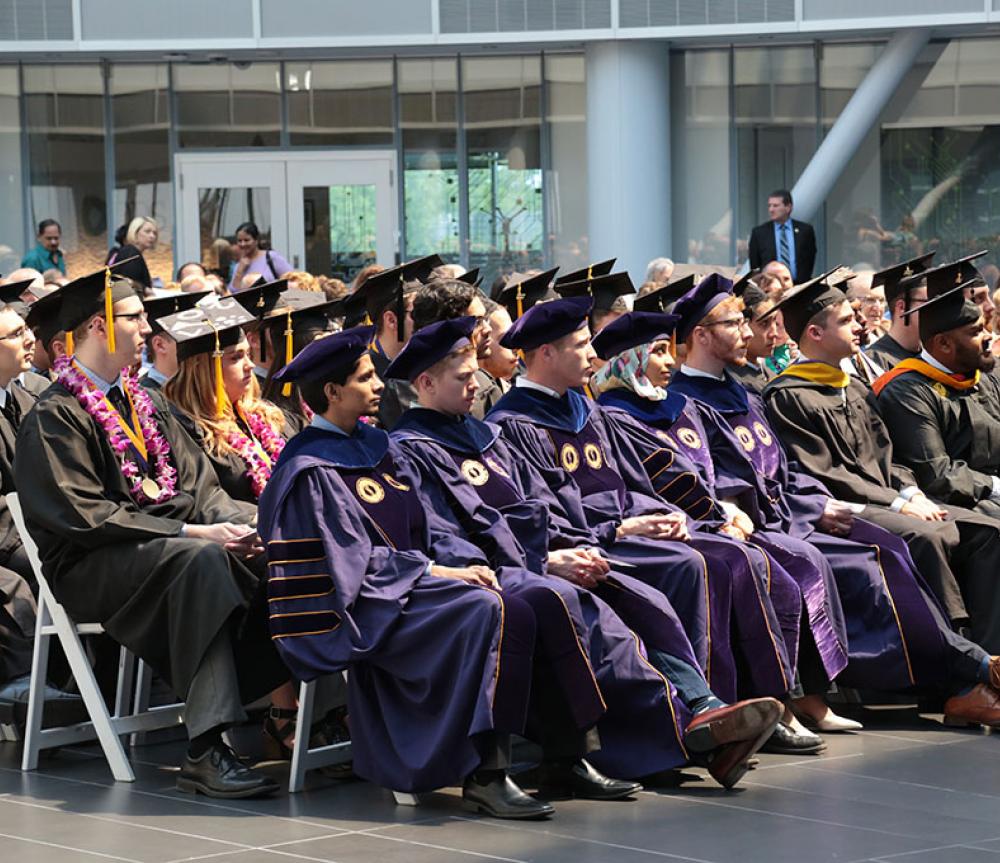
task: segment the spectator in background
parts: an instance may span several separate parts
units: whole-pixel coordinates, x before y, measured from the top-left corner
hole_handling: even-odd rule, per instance
[[[207,275],[190,274],[180,280],[179,290],[183,292],[192,293],[200,292],[208,290],[214,290],[214,286],[210,284]]]
[[[43,281],[46,286],[57,287],[61,286],[69,281],[58,269],[50,269],[42,272]]]
[[[229,285],[230,292],[237,292],[247,287],[246,277],[251,275],[255,277],[249,284],[253,284],[260,275],[268,282],[275,281],[291,272],[293,268],[285,258],[276,251],[262,248],[259,228],[253,222],[245,222],[238,227],[236,233],[237,244],[242,255],[237,265]]]
[[[207,271],[201,263],[195,262],[189,262],[182,265],[177,271],[175,282],[182,283],[189,276],[198,276],[203,278],[207,275]]]
[[[205,278],[206,287],[214,291],[219,296],[224,296],[228,295],[225,281],[217,274],[211,271]]]
[[[310,273],[303,271],[291,271],[283,275],[288,281],[288,289],[312,292],[321,292],[322,290],[316,278]]]
[[[645,282],[652,282],[661,287],[667,284],[671,278],[675,268],[675,264],[671,259],[664,257],[658,257],[649,262],[646,275]]]
[[[152,280],[143,255],[155,249],[158,239],[158,224],[153,218],[139,216],[132,219],[128,226],[124,244],[110,254],[106,263],[112,264],[118,261],[129,261],[129,263],[117,270],[117,275],[128,278],[137,283],[145,289],[152,288]]]
[[[773,192],[768,196],[767,205],[769,221],[753,228],[749,241],[749,259],[751,269],[764,269],[767,264],[777,261],[785,265],[791,275],[792,283],[804,283],[812,277],[816,254],[815,234],[811,225],[791,218],[793,203],[789,190],[781,189]]]
[[[794,281],[791,272],[787,266],[779,261],[771,261],[764,266],[762,273],[765,276],[769,276],[777,280],[780,286],[781,291],[785,292],[791,289],[794,285]]]
[[[21,268],[29,268],[42,272],[52,269],[57,269],[64,277],[67,271],[64,255],[60,248],[61,238],[61,227],[55,219],[45,219],[38,224],[37,243],[35,247],[24,255],[21,261]]]
[[[781,278],[773,273],[763,272],[758,277],[756,281],[758,285],[768,298],[777,300],[784,291],[783,283]]]

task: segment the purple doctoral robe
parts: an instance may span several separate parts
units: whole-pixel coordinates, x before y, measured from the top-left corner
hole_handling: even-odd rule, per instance
[[[269,592],[271,636],[295,677],[306,680],[348,668],[354,770],[358,775],[395,790],[418,792],[460,783],[482,761],[478,745],[486,732],[520,733],[524,727],[530,686],[534,631],[515,630],[501,593],[458,580],[430,575],[430,563],[458,567],[487,562],[478,549],[457,535],[447,533],[423,508],[412,478],[404,469],[384,432],[360,423],[350,437],[308,426],[287,444],[260,499],[258,527],[269,557]]]
[[[769,423],[758,395],[747,391],[728,374],[723,382],[678,372],[674,373],[669,390],[672,396],[685,397],[676,422],[699,426],[704,446],[686,453],[704,471],[709,463],[723,498],[732,494],[760,528],[761,539],[787,545],[790,539],[814,549],[808,560],[830,572],[842,606],[848,641],[849,664],[839,679],[848,685],[885,690],[944,683],[948,666],[943,656],[957,636],[950,632],[938,606],[918,575],[904,541],[867,521],[856,517],[849,537],[836,537],[815,529],[830,494],[821,483],[791,466]],[[651,425],[670,431],[665,420]]]
[[[588,756],[602,771],[619,776],[634,776],[669,769],[686,760],[681,735],[688,714],[669,681],[646,660],[637,633],[650,647],[672,654],[696,669],[698,665],[679,621],[663,595],[628,576],[616,573],[592,592],[545,573],[549,516],[546,504],[522,494],[509,448],[499,438],[499,428],[470,417],[451,417],[419,407],[406,412],[390,436],[420,472],[420,490],[429,510],[444,506],[449,516],[460,523],[465,534],[489,555],[492,566],[502,572],[519,571],[521,580],[552,590],[572,615],[608,708],[598,725],[602,748]],[[612,609],[621,610],[625,624]],[[539,619],[539,638],[544,627]]]
[[[763,614],[759,600],[734,606],[734,589],[740,596],[751,580],[766,579],[767,563],[764,556],[720,536],[694,530],[691,542],[662,541],[641,537],[616,538],[617,527],[627,517],[679,510],[651,494],[630,491],[623,481],[615,449],[609,441],[600,409],[574,390],[559,399],[528,387],[516,387],[505,395],[489,414],[515,452],[514,465],[525,459],[540,479],[532,482],[542,500],[561,513],[587,544],[601,546],[612,560],[630,566],[628,573],[665,594],[681,621],[712,690],[723,699],[732,700],[738,693],[733,631],[748,669],[739,686],[745,694],[783,696],[792,687],[794,662],[782,637],[770,637],[767,626],[741,627],[741,622],[750,616]],[[760,567],[760,574],[751,576],[750,567]],[[721,524],[721,519],[692,525]]]

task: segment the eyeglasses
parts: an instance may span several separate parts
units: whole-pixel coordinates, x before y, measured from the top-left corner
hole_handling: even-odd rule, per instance
[[[0,341],[17,340],[21,340],[27,335],[29,331],[26,325],[22,325],[7,335],[0,336]]]
[[[141,311],[141,312],[122,314],[115,314],[114,316],[116,320],[144,320],[148,319],[148,315],[146,311]]]
[[[707,323],[700,325],[706,327],[715,326],[719,326],[742,327],[747,321],[746,317],[741,316],[739,317],[731,318]]]

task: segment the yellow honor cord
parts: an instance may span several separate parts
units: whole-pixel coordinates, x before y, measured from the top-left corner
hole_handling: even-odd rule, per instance
[[[74,343],[72,331],[68,330],[65,333],[65,347],[67,356],[72,356],[74,353]]]
[[[106,327],[107,327],[107,343],[109,352],[114,354],[116,350],[114,327],[113,304],[113,298],[111,284],[111,273],[110,268],[105,267],[105,282],[104,291]]]
[[[285,362],[286,368],[293,358],[293,336],[292,311],[290,307],[287,313],[287,327],[285,331]],[[291,382],[286,382],[282,387],[282,395],[286,398],[290,397],[292,393],[292,386]]]

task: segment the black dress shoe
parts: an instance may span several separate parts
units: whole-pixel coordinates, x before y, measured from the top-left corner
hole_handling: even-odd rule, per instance
[[[617,800],[632,796],[643,789],[639,782],[613,779],[605,776],[583,758],[571,764],[543,763],[539,775],[539,794],[545,799],[572,798],[595,800]]]
[[[176,783],[178,790],[189,793],[198,793],[217,798],[245,798],[271,795],[280,788],[274,780],[248,766],[225,744],[215,744],[198,758],[186,757]]]
[[[771,736],[759,751],[774,754],[799,755],[816,754],[826,749],[826,744],[821,737],[807,730],[797,732],[784,722],[779,722]]]
[[[463,800],[467,808],[496,818],[509,819],[542,819],[554,813],[553,807],[528,795],[503,771],[485,771],[481,773],[474,773],[466,779],[463,788]]]

